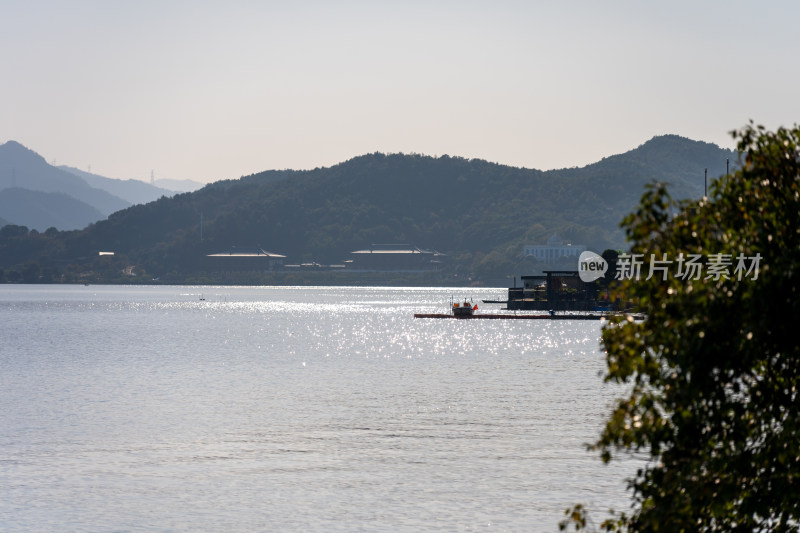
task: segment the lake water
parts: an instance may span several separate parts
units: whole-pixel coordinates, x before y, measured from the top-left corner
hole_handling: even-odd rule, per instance
[[[504,299],[504,289],[42,286],[0,286],[0,531],[555,531],[565,509],[579,502],[598,510],[628,508],[625,480],[636,468],[630,461],[605,465],[584,446],[596,439],[619,388],[601,382],[604,359],[599,347],[601,323],[593,321],[413,319],[414,312],[445,312],[450,298]]]

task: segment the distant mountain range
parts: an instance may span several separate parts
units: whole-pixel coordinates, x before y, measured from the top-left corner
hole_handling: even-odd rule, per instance
[[[464,278],[498,278],[530,272],[538,266],[521,252],[525,244],[542,244],[554,233],[571,242],[599,252],[607,248],[625,248],[625,238],[619,227],[620,220],[635,208],[648,181],[667,182],[674,198],[699,198],[703,193],[704,170],[708,169],[709,179],[724,174],[727,160],[734,167],[738,154],[718,146],[673,135],[655,137],[637,148],[584,167],[542,172],[457,157],[373,153],[361,156],[331,167],[305,171],[268,171],[234,180],[219,181],[194,192],[123,209],[85,229],[23,246],[21,241],[0,242],[0,269],[30,261],[64,261],[96,255],[98,250],[113,251],[135,266],[155,275],[183,279],[202,274],[202,258],[207,254],[242,247],[257,247],[287,256],[287,262],[342,263],[351,252],[378,243],[405,243],[446,253],[448,269]]]
[[[105,217],[99,210],[64,193],[35,191],[17,187],[0,190],[0,212],[10,220],[14,220],[16,224],[43,231],[50,228],[63,228],[72,229],[83,228]]]
[[[59,168],[74,175],[79,177],[92,187],[103,190],[125,201],[130,205],[147,203],[163,196],[173,196],[178,189],[169,189],[163,188],[138,180],[131,179],[125,180],[121,180],[109,178],[83,171],[72,167],[64,166],[60,166]]]
[[[110,214],[133,205],[152,201],[164,196],[172,196],[177,192],[195,190],[203,185],[189,180],[160,180],[158,182],[175,186],[171,188],[155,186],[138,180],[118,180],[92,174],[68,167],[53,167],[42,156],[14,141],[10,141],[0,146],[0,223],[22,225],[41,231],[52,226],[62,230],[82,229],[90,223],[102,220]],[[24,193],[16,189],[29,191]]]

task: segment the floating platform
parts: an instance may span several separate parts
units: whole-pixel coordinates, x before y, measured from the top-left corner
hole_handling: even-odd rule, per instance
[[[570,314],[559,315],[541,314],[476,314],[465,316],[456,316],[452,314],[432,313],[415,313],[414,318],[458,319],[528,319],[563,320],[599,320],[608,318],[608,315],[592,315]]]

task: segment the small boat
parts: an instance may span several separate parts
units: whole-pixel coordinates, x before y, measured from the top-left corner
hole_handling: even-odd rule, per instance
[[[475,311],[477,311],[478,307],[477,305],[473,305],[466,300],[462,303],[456,302],[452,304],[451,309],[453,317],[472,317]]]

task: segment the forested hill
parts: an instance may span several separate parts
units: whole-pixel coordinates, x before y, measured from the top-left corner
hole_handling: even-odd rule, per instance
[[[271,171],[208,185],[200,190],[122,210],[80,232],[63,232],[50,242],[28,248],[30,257],[16,255],[0,267],[8,268],[25,260],[66,259],[93,255],[98,250],[112,250],[152,273],[192,273],[203,254],[228,250],[233,246],[258,247],[287,256],[287,262],[317,261],[321,263],[339,263],[352,251],[377,243],[407,243],[449,254],[454,267],[487,276],[515,272],[525,244],[543,243],[552,233],[595,250],[624,247],[624,239],[618,225],[622,217],[633,209],[648,182],[655,180],[672,183],[673,197],[698,197],[702,194],[704,169],[708,168],[710,178],[724,173],[727,158],[734,165],[737,154],[713,145],[674,136],[657,137],[624,154],[612,156],[586,167],[544,172],[455,157],[372,153],[331,167],[305,171]]]

